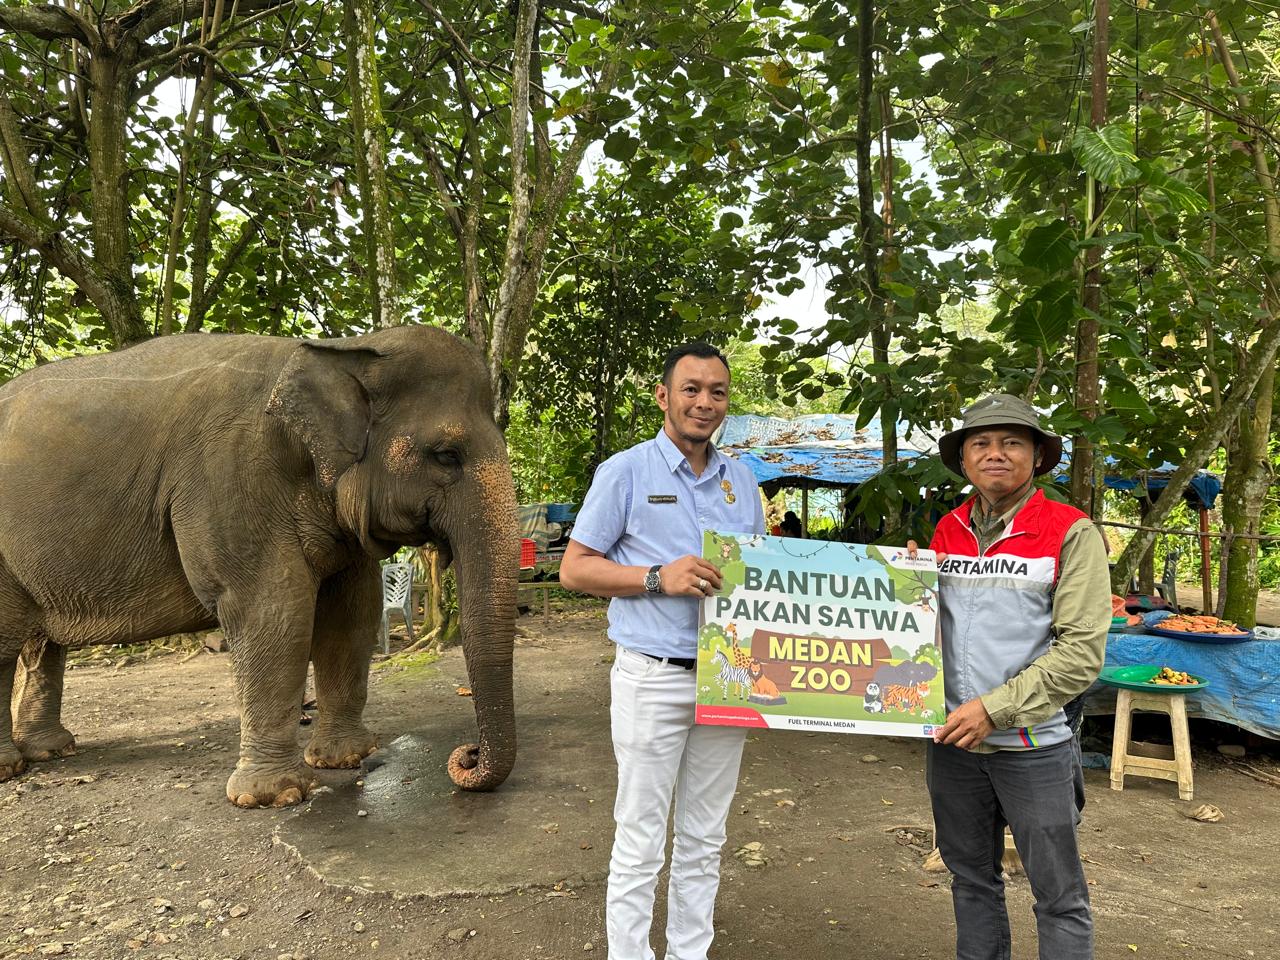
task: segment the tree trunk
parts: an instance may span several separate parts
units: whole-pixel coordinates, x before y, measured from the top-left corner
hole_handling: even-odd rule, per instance
[[[1171,478],[1169,484],[1153,505],[1148,524],[1153,527],[1159,526],[1179,502],[1193,475],[1207,463],[1232,424],[1245,408],[1259,382],[1274,362],[1280,343],[1280,319],[1273,315],[1250,351],[1221,407],[1185,450],[1182,462]],[[1112,570],[1112,592],[1121,593],[1140,557],[1154,542],[1155,534],[1149,530],[1136,531]]]
[[[1097,419],[1100,399],[1098,360],[1099,326],[1095,317],[1100,310],[1102,277],[1100,246],[1092,245],[1085,249],[1084,260],[1085,273],[1082,303],[1085,313],[1078,321],[1076,335],[1075,407],[1090,424]],[[1096,130],[1106,125],[1107,63],[1109,48],[1109,0],[1095,0],[1095,12],[1091,102],[1091,126]],[[1070,480],[1070,498],[1073,505],[1093,516],[1095,502],[1093,478],[1095,453],[1092,441],[1084,430],[1072,437]],[[1102,208],[1100,187],[1092,178],[1088,176],[1086,187],[1087,230],[1091,233]]]
[[[888,90],[883,90],[880,95],[882,203],[881,221],[883,226],[882,269],[876,279],[877,287],[884,273],[891,272],[888,263],[893,253],[894,211],[893,201],[894,181],[894,164],[891,103]],[[893,399],[893,380],[888,372],[879,373],[881,394],[882,466],[888,469],[898,462],[898,439],[896,430],[898,414],[897,404]],[[874,361],[888,366],[893,331],[892,327],[895,308],[892,299],[881,292],[880,324],[873,342]],[[885,536],[892,535],[900,525],[901,515],[886,514],[884,521]]]
[[[386,173],[386,129],[383,117],[375,46],[376,24],[371,0],[350,0],[345,4],[344,29],[346,34],[355,164],[359,181],[366,252],[366,266],[374,326],[380,328],[398,325],[403,319],[395,268],[395,233],[391,219]]]
[[[107,323],[116,346],[123,346],[146,339],[150,334],[136,297],[132,273],[133,260],[129,229],[129,194],[125,142],[130,74],[116,51],[108,49],[105,41],[94,50],[89,63],[91,87],[88,144],[91,185],[91,210],[94,266],[105,288],[103,301],[95,302]]]
[[[1266,370],[1255,389],[1251,409],[1247,408],[1240,420],[1238,449],[1239,461],[1234,458],[1228,464],[1228,484],[1224,485],[1222,515],[1224,529],[1230,532],[1255,536],[1261,532],[1261,512],[1272,477],[1270,458],[1268,454],[1275,382],[1275,369],[1273,364]],[[1259,540],[1250,538],[1236,538],[1222,545],[1228,558],[1223,616],[1247,628],[1256,626],[1257,598],[1260,585],[1258,560]]]
[[[522,297],[523,275],[531,267],[527,247],[532,204],[532,189],[528,167],[527,147],[529,138],[530,103],[529,93],[531,57],[538,17],[537,0],[520,0],[513,46],[513,64],[511,92],[511,202],[502,272],[492,324],[489,362],[495,402],[495,416],[501,429],[506,428],[518,357],[511,348],[514,339],[512,327],[520,322],[516,313],[527,309],[531,314],[533,297]],[[540,259],[534,270],[540,272]]]
[[[176,265],[185,231],[188,190],[188,181],[194,168],[198,171],[197,180],[204,178],[204,170],[199,166],[192,166],[197,154],[195,138],[197,122],[204,116],[202,133],[207,136],[211,129],[214,70],[213,56],[207,56],[204,71],[196,88],[184,125],[171,218],[168,246],[166,250],[162,279],[161,307],[158,328],[163,336],[175,331],[174,296]],[[200,43],[206,45],[210,36],[216,36],[221,26],[225,0],[216,0],[211,23],[202,17],[200,29]],[[207,242],[208,217],[211,213],[211,206],[201,211],[206,218],[204,229]],[[192,292],[196,288],[193,279]],[[206,147],[201,153],[208,153]],[[204,252],[207,261],[207,248]]]
[[[858,16],[859,65],[858,82],[858,116],[855,133],[855,155],[860,243],[864,269],[868,311],[873,323],[871,334],[873,363],[887,366],[890,346],[889,313],[891,306],[884,301],[880,279],[880,262],[883,246],[880,221],[874,211],[874,189],[872,183],[871,154],[872,88],[873,84],[875,7],[874,0],[860,0]],[[896,415],[891,398],[892,383],[889,375],[882,366],[876,376],[880,389],[882,440],[882,465],[886,470],[897,461]],[[885,197],[886,210],[891,209],[891,156],[886,149],[881,158],[889,179]],[[897,516],[886,516],[884,522],[886,535],[897,526]],[[882,127],[888,122],[881,116]]]
[[[1271,365],[1258,380],[1252,407],[1243,411],[1239,427],[1238,446],[1241,462],[1229,462],[1227,481],[1231,494],[1224,488],[1223,522],[1226,533],[1257,534],[1271,472],[1268,450],[1274,396],[1275,370]],[[1221,604],[1226,618],[1250,627],[1255,624],[1259,579],[1258,559],[1259,541],[1248,537],[1224,541],[1223,549],[1226,574],[1220,587],[1226,602]],[[1255,174],[1262,195],[1267,256],[1273,265],[1280,259],[1280,199],[1262,140],[1254,132],[1248,141]],[[1215,12],[1210,11],[1207,16],[1217,55],[1236,94],[1239,111],[1245,118],[1252,114],[1249,96],[1242,91],[1242,83]],[[1270,326],[1280,326],[1280,318],[1274,292],[1280,284],[1280,270],[1273,268],[1270,278],[1270,294],[1264,298],[1271,316]]]
[[[1142,556],[1138,566],[1138,592],[1142,594],[1154,595],[1154,540],[1151,546]],[[1149,520],[1152,504],[1148,494],[1139,500],[1140,520],[1141,525],[1150,525]]]

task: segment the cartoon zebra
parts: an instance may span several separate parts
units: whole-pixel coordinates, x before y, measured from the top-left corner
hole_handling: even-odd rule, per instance
[[[735,666],[722,648],[716,650],[712,658],[713,664],[719,664],[719,671],[715,679],[720,684],[724,700],[729,700],[729,685],[736,685],[738,698],[745,701],[749,697],[752,687],[752,680],[749,666]]]

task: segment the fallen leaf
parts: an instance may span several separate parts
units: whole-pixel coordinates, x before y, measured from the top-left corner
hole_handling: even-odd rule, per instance
[[[1205,803],[1192,810],[1182,810],[1183,814],[1188,818],[1203,822],[1220,822],[1223,818],[1223,814],[1221,810],[1214,805]]]
[[[472,697],[472,691],[470,687],[458,686],[456,690],[457,695],[463,697]]]

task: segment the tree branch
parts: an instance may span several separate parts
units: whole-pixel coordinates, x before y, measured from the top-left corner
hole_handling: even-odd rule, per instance
[[[26,144],[15,112],[4,89],[0,88],[0,161],[9,183],[11,198],[36,218],[45,219],[36,189],[34,176],[27,153]]]
[[[239,235],[224,256],[223,261],[214,279],[202,290],[193,290],[193,297],[184,332],[198,332],[201,328],[208,309],[221,293],[230,277],[232,270],[248,246],[259,225],[259,217],[256,213],[244,222]]]
[[[205,0],[143,0],[130,9],[122,13],[115,19],[120,26],[132,32],[138,40],[143,41],[166,28],[204,15]],[[271,8],[281,9],[293,5],[293,0],[239,0],[238,14],[244,14],[262,11],[271,12]]]
[[[90,260],[64,240],[60,233],[51,227],[39,224],[29,217],[0,202],[0,232],[24,244],[41,254],[66,277],[76,283],[94,303],[100,305],[112,299],[108,286],[94,268]]]
[[[95,45],[102,40],[92,24],[73,10],[63,6],[47,5],[18,7],[7,5],[0,7],[0,29],[12,32],[30,34],[44,40],[58,40],[75,39],[87,45]]]

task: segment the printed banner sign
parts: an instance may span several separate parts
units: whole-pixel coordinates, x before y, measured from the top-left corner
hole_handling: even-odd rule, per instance
[[[922,549],[914,560],[901,548],[706,531],[703,556],[722,570],[725,579],[718,594],[703,600],[698,652],[696,717],[697,723],[902,736],[928,736],[944,719],[942,661],[936,642],[937,568],[933,552]]]

